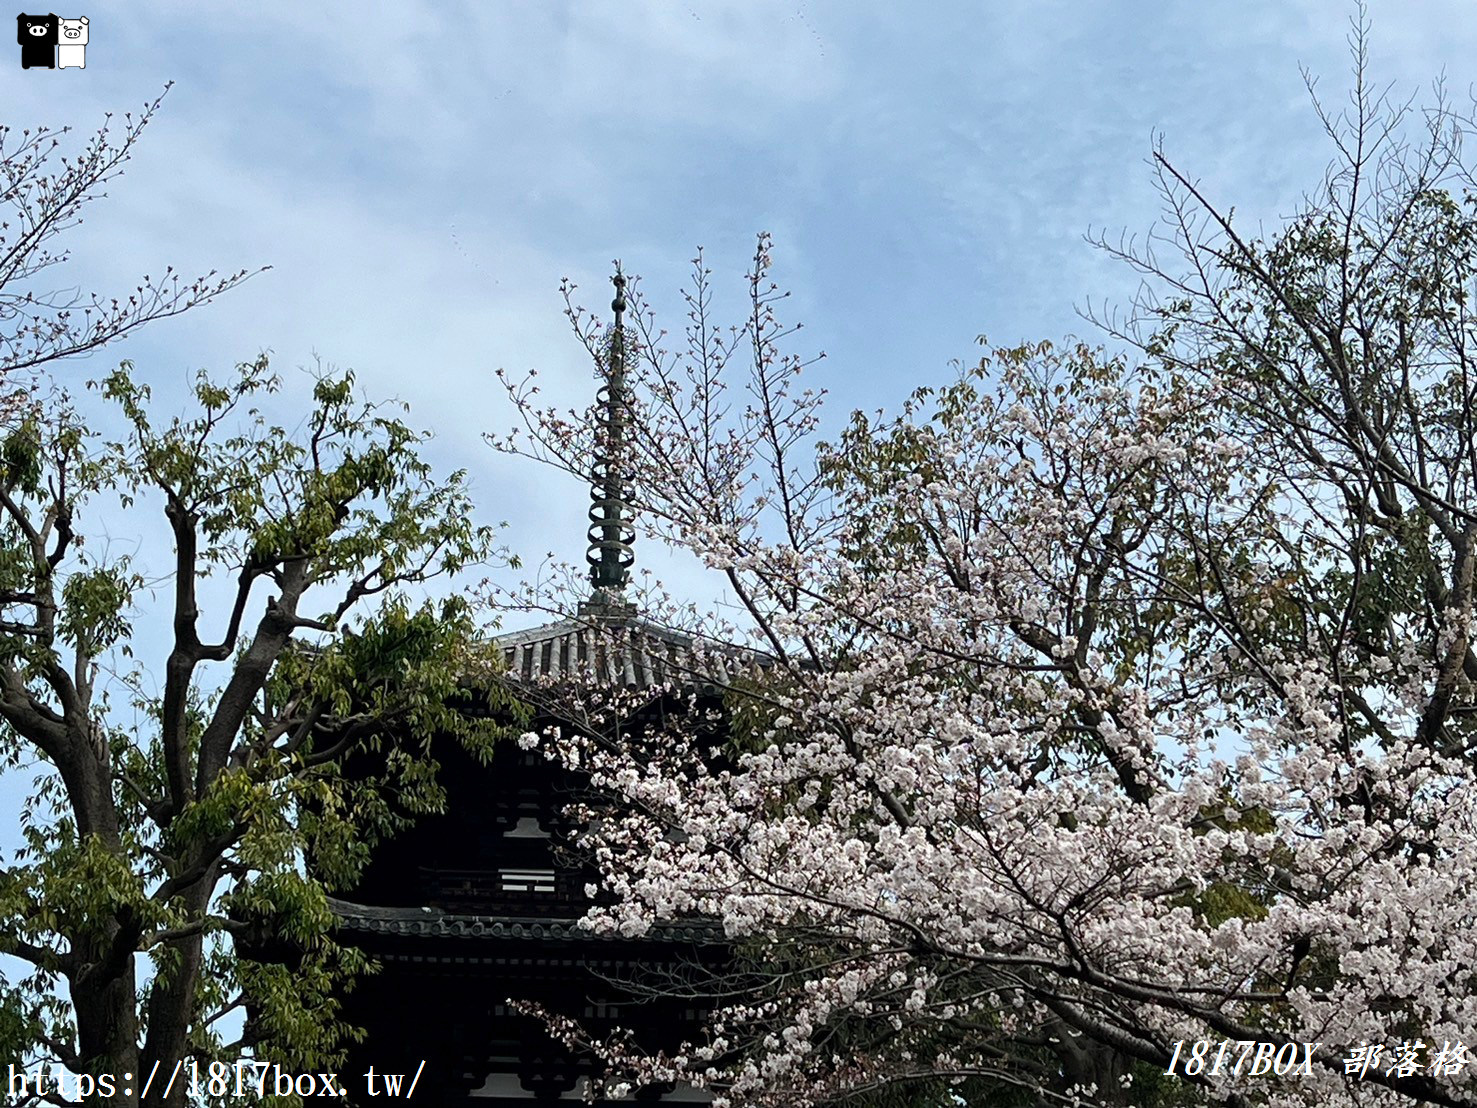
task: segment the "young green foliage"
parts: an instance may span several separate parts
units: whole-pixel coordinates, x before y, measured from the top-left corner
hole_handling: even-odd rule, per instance
[[[13,421],[0,447],[0,758],[39,770],[37,790],[20,817],[27,848],[0,872],[0,952],[30,963],[31,975],[0,990],[0,1042],[16,1060],[60,1062],[76,1072],[140,1072],[252,1055],[303,1071],[332,1067],[349,1031],[336,1018],[335,989],[364,967],[361,955],[334,942],[327,894],[355,879],[376,840],[442,801],[427,743],[437,734],[486,750],[499,728],[455,710],[460,681],[488,676],[495,659],[466,599],[415,600],[415,587],[498,556],[490,529],[475,524],[463,472],[440,478],[420,454],[424,438],[387,407],[359,401],[349,373],[319,376],[297,431],[274,425],[264,411],[281,384],[262,357],[222,379],[200,373],[188,415],[162,418],[127,363],[97,383],[85,409],[64,402]],[[105,539],[121,530],[144,535],[151,527],[173,563],[153,580]],[[368,747],[381,751],[375,777],[341,775],[341,760]],[[244,1035],[222,1042],[221,1016],[247,1013]],[[186,1104],[183,1082],[165,1099],[156,1087],[148,1104]],[[121,414],[122,434],[106,436],[107,408]]]

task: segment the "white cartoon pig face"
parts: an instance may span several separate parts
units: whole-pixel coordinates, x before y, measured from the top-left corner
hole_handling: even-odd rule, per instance
[[[84,45],[88,42],[88,20],[85,16],[77,19],[63,18],[59,20],[60,30],[60,40],[61,44]]]

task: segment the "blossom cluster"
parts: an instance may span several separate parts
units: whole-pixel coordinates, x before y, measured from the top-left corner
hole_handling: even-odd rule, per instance
[[[815,398],[792,389],[796,365],[768,353],[777,326],[759,281],[752,336],[758,355],[749,408],[695,445],[692,412],[715,407],[717,371],[693,371],[691,396],[649,335],[637,450],[646,461],[633,493],[651,527],[723,572],[751,621],[764,662],[726,691],[731,739],[718,751],[675,716],[663,731],[616,743],[595,727],[524,739],[585,772],[618,802],[581,837],[600,868],[602,902],[585,925],[633,937],[678,918],[718,920],[756,988],[711,1012],[705,1040],[657,1057],[607,1042],[606,1058],[632,1082],[683,1080],[715,1090],[718,1105],[817,1105],[842,1093],[906,1081],[1015,1083],[1067,1104],[1132,1080],[1143,1062],[1162,1072],[1176,1041],[1214,1038],[1274,1043],[1407,1041],[1412,1027],[1450,1045],[1477,1029],[1477,772],[1460,729],[1432,730],[1432,698],[1450,698],[1474,625],[1470,570],[1428,627],[1337,570],[1349,522],[1320,515],[1258,470],[1276,446],[1238,422],[1231,388],[1044,345],[997,353],[950,389],[920,392],[898,421],[877,426],[861,414],[807,475],[786,452],[815,428]],[[1301,1082],[1257,1095],[1270,1105],[1469,1104],[1469,1074],[1368,1065],[1356,1090],[1336,1059],[1315,1059]],[[1235,1073],[1194,1078],[1214,1098],[1242,1090]]]

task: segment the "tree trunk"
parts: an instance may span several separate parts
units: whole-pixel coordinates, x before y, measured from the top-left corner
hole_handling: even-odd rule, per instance
[[[116,1093],[111,1099],[96,1098],[95,1103],[106,1103],[112,1108],[137,1108],[144,1075],[140,1073],[135,985],[135,962],[133,954],[128,955],[123,970],[107,976],[100,968],[106,956],[105,944],[98,941],[96,950],[84,950],[84,968],[72,982],[71,994],[76,1018],[81,1072],[91,1074],[112,1074]]]
[[[169,941],[166,945],[169,952],[166,962],[173,967],[169,975],[154,981],[148,1000],[148,1030],[143,1056],[151,1067],[157,1060],[160,1073],[171,1072],[185,1056],[194,1008],[194,1000],[203,961],[203,937],[198,933]],[[216,882],[213,866],[204,878],[185,890],[181,898],[186,910],[186,919],[196,919],[206,913]],[[144,1108],[189,1108],[187,1081],[175,1081],[166,1098],[164,1083],[156,1083],[143,1103]]]

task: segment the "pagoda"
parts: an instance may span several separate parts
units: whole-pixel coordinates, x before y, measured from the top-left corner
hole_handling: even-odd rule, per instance
[[[582,1102],[593,1064],[561,1046],[536,1018],[518,1012],[513,1002],[531,1002],[576,1020],[595,1037],[623,1027],[646,1049],[672,1048],[697,1036],[705,1009],[699,990],[669,985],[691,980],[724,957],[720,930],[702,921],[656,928],[641,938],[600,935],[579,927],[598,876],[576,849],[568,806],[589,796],[583,777],[515,743],[500,744],[485,765],[454,741],[432,738],[431,755],[440,763],[446,808],[378,846],[356,887],[331,900],[340,939],[361,949],[382,966],[343,997],[343,1019],[368,1031],[343,1067],[360,1090],[372,1065],[383,1097],[391,1077],[423,1103],[483,1107]],[[626,279],[617,268],[608,358],[596,407],[589,536],[590,595],[571,618],[502,636],[503,685],[534,712],[530,730],[585,726],[559,704],[616,694],[631,707],[614,738],[652,730],[674,715],[698,713],[710,738],[721,739],[722,690],[744,664],[738,652],[712,649],[645,619],[625,596],[634,555],[626,440],[629,416],[624,323]],[[707,1103],[708,1092],[681,1086],[643,1089],[619,1103]]]

